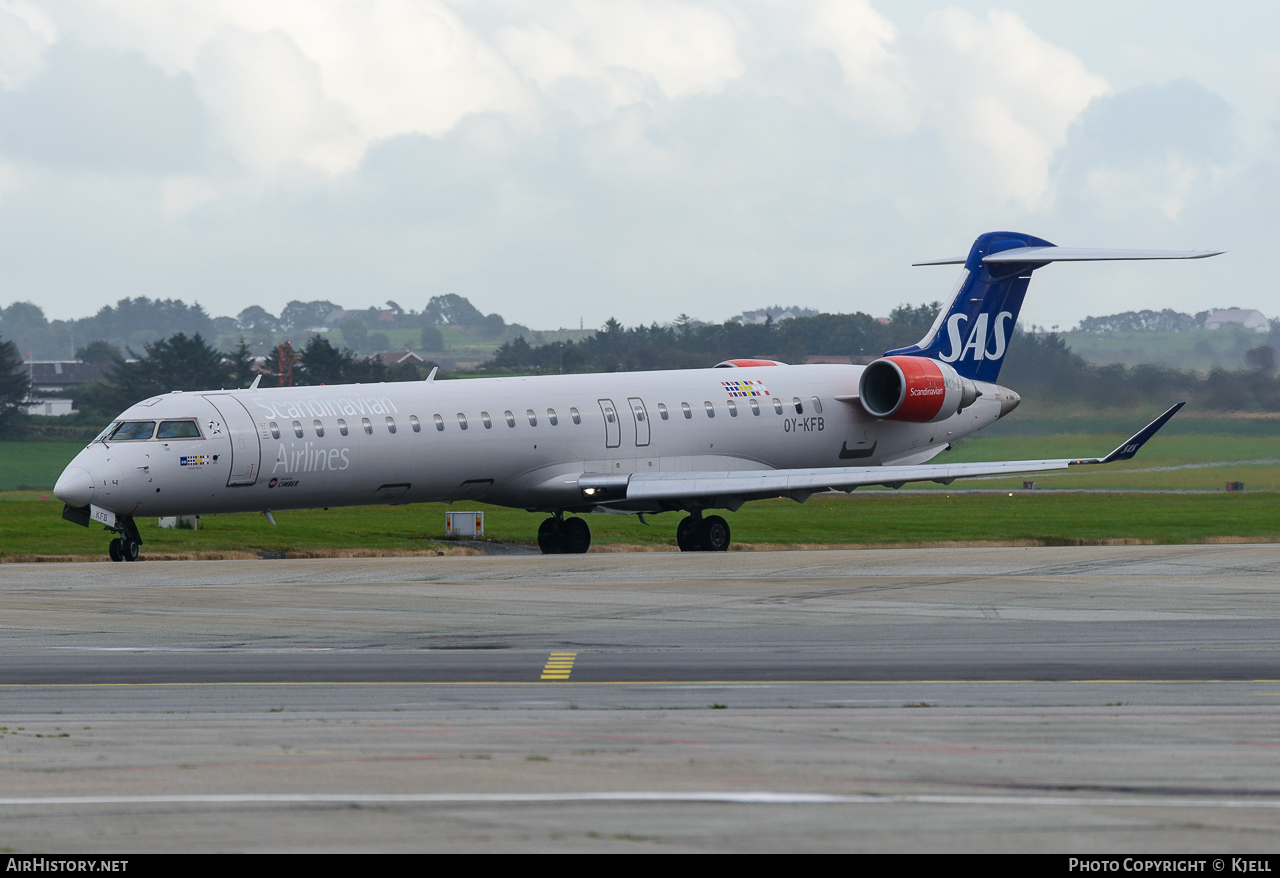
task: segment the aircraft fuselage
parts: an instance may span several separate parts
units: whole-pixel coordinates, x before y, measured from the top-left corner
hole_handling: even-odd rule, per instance
[[[872,418],[856,400],[862,366],[834,365],[760,367],[275,388],[165,394],[139,403],[120,414],[116,422],[153,422],[173,435],[175,422],[195,422],[199,435],[164,438],[159,428],[147,439],[94,441],[75,458],[59,483],[58,494],[74,506],[95,506],[125,517],[161,516],[393,503],[472,500],[532,510],[587,512],[599,506],[585,500],[577,482],[582,475],[703,471],[739,471],[922,463],[954,441],[994,422],[1016,404],[1016,396],[994,384],[979,383],[979,400],[949,418],[933,423],[908,423]],[[707,508],[703,501],[670,505],[613,503],[620,512]]]

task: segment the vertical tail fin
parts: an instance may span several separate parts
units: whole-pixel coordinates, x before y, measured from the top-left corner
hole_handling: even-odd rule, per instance
[[[920,356],[947,362],[961,377],[995,383],[1033,271],[1048,263],[1044,260],[1031,260],[1027,262],[984,262],[985,258],[1004,251],[1056,246],[1040,238],[1015,232],[989,232],[978,237],[963,262],[964,270],[951,298],[943,307],[926,335],[916,345],[886,352],[884,356],[897,355]],[[961,262],[957,259],[921,264],[947,264]]]
[[[919,264],[964,264],[959,284],[926,335],[916,345],[886,352],[886,356],[895,355],[918,356],[947,362],[961,377],[988,382],[996,380],[1033,271],[1051,262],[1177,260],[1200,259],[1217,255],[1225,251],[1156,250],[1061,248],[1033,236],[1014,232],[991,232],[978,236],[966,258],[936,260]]]

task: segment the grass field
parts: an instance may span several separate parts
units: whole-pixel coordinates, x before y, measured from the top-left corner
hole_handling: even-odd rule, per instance
[[[1029,477],[1045,488],[1134,490],[1222,490],[1226,481],[1243,481],[1249,491],[1280,489],[1280,439],[1274,435],[1184,434],[1162,432],[1131,462],[1104,467],[1072,470],[1065,474]],[[936,459],[941,462],[1047,458],[1104,455],[1131,434],[1125,431],[1093,434],[1031,435],[984,435],[963,441]],[[0,491],[23,489],[50,490],[65,466],[84,445],[80,442],[0,442]],[[1011,479],[962,481],[952,488],[1020,490],[1023,477]],[[1128,419],[1141,427],[1142,417]]]
[[[1113,494],[1016,492],[1010,494],[862,494],[814,497],[804,505],[778,499],[749,504],[737,513],[725,513],[738,546],[793,548],[826,546],[985,543],[1048,545],[1118,541],[1180,543],[1231,538],[1270,540],[1280,536],[1280,494]],[[153,518],[139,521],[146,555],[246,552],[297,557],[322,556],[356,550],[377,553],[418,553],[445,550],[443,504],[424,504],[405,507],[375,507],[274,513],[279,526],[273,527],[259,514],[204,516],[199,531],[161,530]],[[0,559],[25,560],[33,556],[104,556],[109,536],[99,528],[82,528],[60,519],[61,504],[28,492],[0,493]],[[674,549],[674,530],[681,516],[666,513],[641,524],[634,516],[591,515],[593,546]],[[533,545],[541,515],[471,503],[465,507],[485,510],[488,539]]]
[[[1179,543],[1230,538],[1269,540],[1280,537],[1280,444],[1274,435],[1178,434],[1158,437],[1128,464],[1025,477],[1043,490],[1022,490],[1023,477],[964,480],[947,487],[926,483],[901,492],[867,488],[846,496],[816,496],[804,505],[778,500],[747,504],[738,513],[726,514],[737,546],[781,547],[992,542],[1022,544],[1122,541]],[[455,550],[444,538],[444,504],[278,512],[274,528],[259,514],[205,516],[198,532],[159,529],[154,518],[140,521],[145,554],[262,553],[302,556],[349,552],[414,553]],[[0,559],[14,560],[34,555],[103,557],[108,537],[100,528],[79,528],[60,519],[61,506],[48,490],[81,443],[0,443]],[[1040,436],[986,436],[959,443],[944,459],[963,461],[1102,455],[1128,436],[1123,433]],[[642,525],[634,516],[590,515],[594,547],[672,548],[679,515],[665,513]],[[463,507],[485,510],[488,539],[533,545],[541,515],[466,502]],[[1247,493],[1229,495],[1222,490],[1226,481],[1244,481]],[[14,490],[22,484],[38,490]]]

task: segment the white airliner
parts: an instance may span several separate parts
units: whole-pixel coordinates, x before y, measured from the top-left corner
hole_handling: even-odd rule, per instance
[[[960,281],[923,340],[866,365],[788,365],[764,360],[730,360],[713,369],[278,388],[169,393],[128,408],[71,462],[54,487],[66,519],[85,526],[96,521],[117,535],[108,546],[112,560],[135,560],[139,553],[138,517],[469,500],[550,513],[537,534],[543,553],[587,552],[591,534],[585,519],[566,514],[687,512],[676,531],[679,548],[688,551],[724,551],[731,541],[728,523],[705,510],[738,508],[748,500],[786,496],[802,502],[815,492],[986,475],[1029,473],[1129,459],[1181,406],[1180,402],[1106,457],[947,464],[929,463],[942,450],[1013,411],[1019,395],[995,383],[1032,272],[1053,261],[1204,258],[1222,251],[1068,250],[1029,235],[995,231],[978,237],[967,257],[918,264],[964,264]]]

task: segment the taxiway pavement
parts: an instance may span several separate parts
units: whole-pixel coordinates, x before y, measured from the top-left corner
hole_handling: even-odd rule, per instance
[[[19,851],[624,849],[799,850],[1268,851],[1280,835],[1280,545],[494,557],[0,566],[0,824],[8,846]]]

